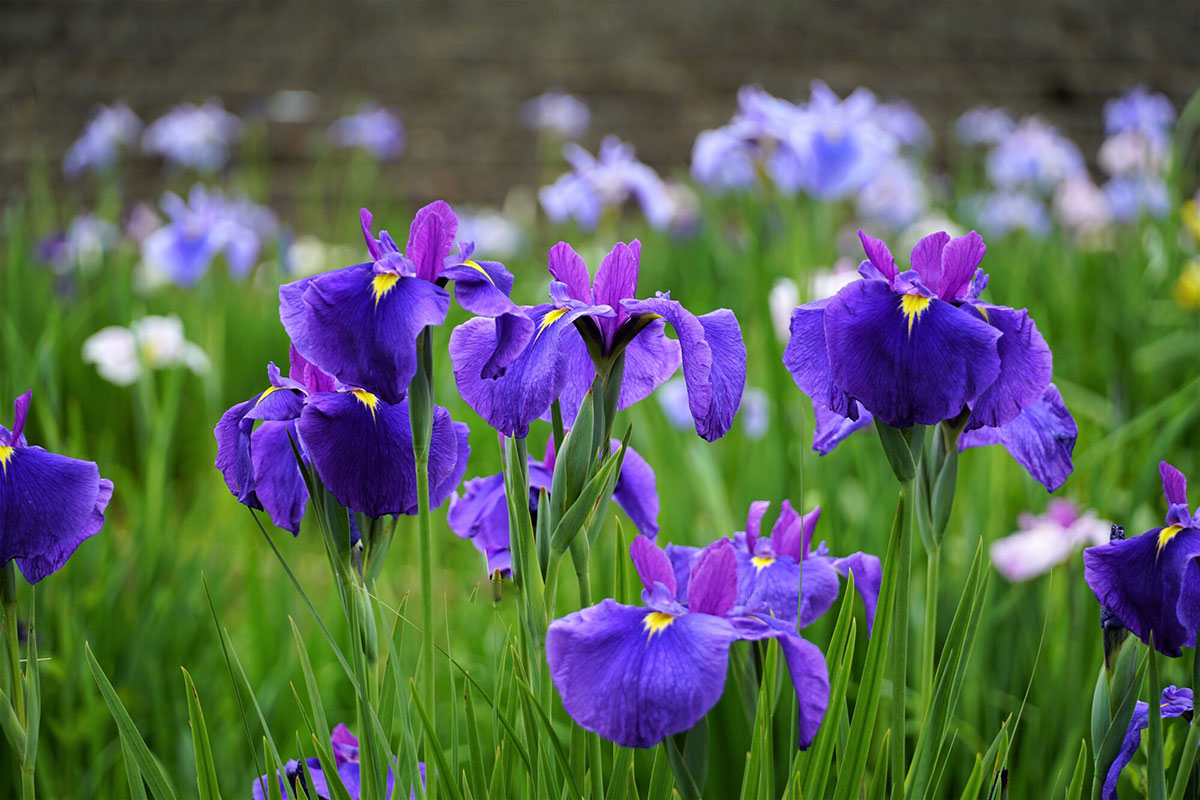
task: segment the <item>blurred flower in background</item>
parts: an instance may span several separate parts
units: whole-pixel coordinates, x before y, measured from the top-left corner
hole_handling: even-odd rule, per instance
[[[991,236],[1003,236],[1015,231],[1023,231],[1036,238],[1043,238],[1049,235],[1053,227],[1045,206],[1039,199],[1021,191],[999,191],[969,196],[963,204],[968,217],[975,220],[981,230]]]
[[[181,104],[153,122],[146,130],[142,140],[142,147],[146,152],[162,156],[167,163],[201,172],[216,172],[228,162],[231,147],[240,134],[241,122],[238,117],[226,111],[218,99],[212,98],[203,105],[188,103]]]
[[[1083,156],[1076,145],[1058,132],[1056,128],[1037,117],[1026,117],[989,153],[987,160],[987,173],[993,184],[1004,191],[1021,189],[1045,193],[1052,193],[1063,180],[1087,173]]]
[[[38,260],[50,267],[55,273],[63,274],[75,269],[85,272],[93,271],[101,264],[105,256],[116,247],[120,239],[120,234],[115,225],[91,213],[81,215],[72,220],[65,232],[56,233],[46,237],[39,242],[36,251]]]
[[[874,120],[883,130],[896,138],[902,147],[923,151],[928,149],[933,143],[932,132],[924,119],[911,104],[902,100],[895,100],[876,105],[874,113]]]
[[[526,244],[527,236],[521,226],[501,211],[488,208],[471,209],[467,208],[458,210],[459,225],[457,237],[459,241],[474,242],[476,251],[483,256],[507,259],[517,254]]]
[[[1106,194],[1086,175],[1079,175],[1064,181],[1055,192],[1053,200],[1054,215],[1065,229],[1075,236],[1077,243],[1084,244],[1093,243],[1106,232],[1112,221],[1112,214]]]
[[[256,266],[263,241],[274,235],[277,225],[274,213],[243,198],[229,199],[218,189],[208,189],[198,183],[190,191],[186,202],[176,194],[167,192],[160,203],[169,220],[166,225],[149,234],[142,243],[143,276],[149,289],[166,281],[186,288],[194,285],[207,271],[218,254],[223,255],[234,278],[243,278]]]
[[[338,119],[329,127],[329,137],[334,146],[341,149],[362,148],[378,161],[392,160],[403,153],[405,142],[405,130],[397,114],[372,102],[362,105],[356,113]]]
[[[347,245],[337,245],[329,244],[310,234],[306,234],[298,237],[288,245],[283,254],[283,270],[286,274],[298,277],[309,276],[361,260],[361,254],[358,248]]]
[[[630,198],[636,199],[647,221],[653,229],[664,229],[671,224],[675,216],[675,207],[665,184],[654,170],[636,159],[633,147],[614,136],[605,136],[595,157],[576,144],[568,143],[564,148],[564,155],[573,169],[539,191],[541,205],[552,222],[561,223],[572,220],[585,229],[595,228],[606,209],[618,209]]]
[[[1176,301],[1183,309],[1194,310],[1200,309],[1200,258],[1192,258],[1184,267],[1175,284],[1173,292]]]
[[[1000,109],[986,106],[979,106],[962,114],[955,123],[955,135],[958,140],[967,146],[989,146],[998,144],[1010,135],[1015,128],[1015,123],[1007,113]]]
[[[124,103],[119,102],[109,106],[100,106],[88,122],[82,135],[71,146],[63,158],[63,172],[69,178],[74,178],[89,170],[98,172],[110,169],[116,162],[121,148],[132,146],[137,140],[143,124],[140,118]]]
[[[1123,177],[1110,179],[1103,187],[1113,219],[1120,223],[1130,223],[1145,215],[1160,219],[1168,213],[1170,202],[1165,180],[1150,176],[1141,177]]]
[[[548,134],[566,140],[575,140],[587,133],[590,123],[590,112],[588,107],[580,98],[559,90],[551,90],[539,96],[526,101],[521,105],[520,112],[523,123],[530,129]]]
[[[111,326],[102,329],[84,341],[82,352],[84,362],[95,364],[100,376],[119,386],[127,386],[136,382],[146,369],[153,370],[182,366],[199,375],[207,373],[210,367],[209,357],[198,345],[185,339],[182,321],[175,315],[165,317],[151,315],[135,320],[129,327]]]
[[[786,343],[789,337],[791,311],[800,304],[800,295],[798,286],[793,279],[786,277],[781,277],[776,279],[768,294],[768,305],[774,329],[780,341]]]
[[[1164,95],[1148,91],[1144,86],[1140,85],[1120,97],[1109,100],[1104,106],[1104,118],[1106,131],[1109,135],[1131,132],[1164,145],[1169,141],[1171,129],[1176,119],[1175,111],[1171,103]]]
[[[1083,547],[1108,543],[1111,522],[1099,519],[1093,511],[1081,512],[1073,501],[1065,499],[1051,499],[1044,514],[1036,515],[1025,513],[1019,518],[1017,531],[992,543],[990,547],[991,560],[999,572],[1011,582],[1021,582],[1036,577],[1069,560]]]
[[[905,160],[895,159],[884,165],[857,195],[856,206],[859,216],[873,227],[881,227],[891,231],[898,231],[916,222],[927,209],[929,202],[929,192],[923,177],[914,165]]]

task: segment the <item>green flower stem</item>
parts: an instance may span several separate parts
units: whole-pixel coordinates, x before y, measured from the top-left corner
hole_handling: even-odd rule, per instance
[[[11,698],[19,723],[25,725],[24,695],[21,676],[19,645],[17,625],[16,582],[15,560],[9,560],[0,570],[0,601],[3,609],[6,646],[11,682]]]
[[[936,636],[938,609],[937,604],[940,579],[940,545],[927,554],[927,564],[925,622],[923,634],[922,693],[925,704],[931,703],[934,675],[934,652],[936,644]]]
[[[1170,800],[1182,800],[1190,779],[1200,741],[1200,725],[1192,723],[1189,727],[1189,732],[1180,759],[1170,796]],[[1200,685],[1200,653],[1193,649],[1192,680],[1190,685],[1194,688]]]
[[[907,772],[906,745],[905,739],[906,719],[907,664],[909,609],[909,588],[911,565],[915,483],[913,477],[901,483],[901,521],[895,601],[891,628],[893,640],[890,648],[892,689],[893,693],[890,752],[891,773],[893,777],[892,798],[896,800],[904,796],[904,777]]]
[[[1158,655],[1152,636],[1150,645],[1149,660],[1149,674],[1150,690],[1147,699],[1149,707],[1149,733],[1147,779],[1148,796],[1149,800],[1162,800],[1166,798],[1162,725],[1161,682],[1159,672]]]
[[[418,511],[417,517],[419,562],[422,608],[421,690],[423,703],[432,722],[431,729],[436,731],[435,652],[433,613],[434,602],[432,574],[432,534],[429,479],[429,462],[434,408],[433,393],[432,336],[427,326],[417,338],[418,368],[410,387],[409,404],[416,472]],[[433,736],[427,736],[425,740],[425,761],[429,770],[435,763]],[[431,790],[436,783],[432,775],[427,782]]]

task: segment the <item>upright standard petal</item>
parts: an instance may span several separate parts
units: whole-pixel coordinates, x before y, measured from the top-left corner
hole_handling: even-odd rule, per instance
[[[978,267],[986,252],[986,246],[981,236],[974,230],[965,235],[951,239],[942,252],[942,276],[939,296],[945,301],[955,301],[965,297]]]
[[[882,279],[886,280],[889,284],[897,277],[898,273],[894,258],[886,244],[881,240],[873,238],[860,230],[858,235],[868,259]]]
[[[728,619],[693,612],[674,617],[651,609],[625,606],[608,599],[551,623],[547,632],[546,652],[552,678],[566,711],[580,726],[624,747],[651,747],[669,735],[690,729],[715,705],[723,692],[730,645],[740,637]]]
[[[1001,332],[945,301],[925,297],[913,304],[881,282],[864,280],[847,285],[830,300],[825,313],[825,330],[833,382],[873,413],[878,420],[894,427],[909,427],[915,424],[933,424],[953,417],[995,381],[1001,367],[996,344]]]
[[[566,285],[572,298],[584,303],[590,304],[594,302],[591,287],[591,278],[584,260],[568,243],[559,241],[548,253],[548,270],[554,279]]]
[[[646,591],[653,591],[657,583],[666,588],[671,598],[675,596],[677,585],[672,565],[666,553],[645,536],[638,535],[630,545],[630,557]]]
[[[457,218],[449,205],[443,201],[436,201],[418,210],[411,224],[405,255],[416,266],[416,277],[427,282],[432,282],[438,279],[446,258],[450,253],[455,241],[458,224]]]
[[[998,427],[1011,421],[1040,398],[1050,384],[1052,376],[1052,355],[1049,347],[1025,309],[1017,310],[1001,306],[979,304],[973,308],[982,315],[982,319],[1002,333],[996,345],[1001,365],[997,378],[971,403],[971,415],[965,428],[969,430],[981,427]]]
[[[25,579],[34,584],[61,568],[82,542],[100,530],[113,489],[111,481],[101,478],[97,464],[51,453],[40,447],[0,445],[0,566],[15,558]]]
[[[1200,568],[1195,560],[1200,556],[1200,530],[1170,526],[1151,530],[1139,536],[1089,548],[1084,551],[1085,579],[1101,605],[1114,614],[1121,623],[1148,645],[1152,633],[1156,649],[1168,656],[1179,657],[1183,646],[1195,647],[1200,615],[1197,605],[1200,593]]]
[[[622,301],[635,298],[640,264],[641,244],[637,239],[628,244],[618,242],[603,260],[596,274],[592,293],[595,304],[609,306],[618,311],[617,317],[599,320],[600,328],[606,343],[611,345],[615,331],[625,319],[625,311],[622,307]]]
[[[661,316],[674,327],[682,352],[682,362],[689,403],[697,432],[704,440],[713,441],[725,435],[731,427],[744,391],[746,368],[746,351],[736,316],[726,308],[696,317],[666,295],[660,295],[652,299],[622,301],[623,308],[631,316],[650,314]]]
[[[1065,481],[1073,469],[1072,454],[1078,433],[1078,427],[1066,407],[1056,386],[1051,383],[1040,399],[1020,413],[1014,420],[998,428],[982,428],[963,433],[959,440],[959,450],[993,444],[1002,444],[1011,456],[1050,492],[1056,491]]]
[[[726,616],[738,600],[738,564],[734,554],[732,542],[728,539],[720,539],[700,552],[691,568],[688,584],[688,600],[690,611],[699,613]]]
[[[442,324],[449,306],[449,295],[444,289],[423,279],[389,274],[376,274],[369,265],[357,265],[317,276],[280,287],[281,319],[299,354],[345,385],[364,388],[393,404],[404,398],[416,369],[416,337],[424,327]]]

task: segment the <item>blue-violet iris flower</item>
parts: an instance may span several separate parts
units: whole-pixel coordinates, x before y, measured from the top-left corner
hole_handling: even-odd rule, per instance
[[[1200,618],[1200,526],[1200,508],[1189,514],[1185,476],[1169,463],[1160,462],[1160,471],[1168,508],[1164,526],[1152,529],[1141,535],[1086,549],[1084,553],[1085,578],[1100,604],[1107,609],[1128,629],[1148,645],[1152,634],[1155,648],[1167,656],[1177,657],[1182,654],[1181,647],[1195,647]]]
[[[23,433],[32,394],[31,390],[16,398],[13,429],[0,426],[0,568],[14,559],[23,576],[32,584],[60,569],[83,541],[97,533],[105,522],[105,512],[113,494],[113,482],[100,476],[96,463],[51,453],[40,447],[29,445]]]
[[[234,496],[247,507],[265,510],[277,526],[298,534],[308,495],[292,446],[294,440],[306,462],[311,463],[325,486],[342,505],[371,517],[417,513],[416,470],[407,400],[392,404],[365,390],[343,386],[301,357],[293,347],[290,377],[283,377],[273,363],[268,366],[269,388],[225,412],[214,431],[218,444],[216,465]],[[446,409],[435,406],[429,466],[432,508],[439,506],[456,488],[465,472],[469,454],[469,430],[465,424],[454,422]]]
[[[799,387],[820,405],[850,420],[858,420],[863,409],[872,413],[876,420],[897,428],[958,418],[966,412],[965,431],[1004,426],[1042,398],[1050,384],[1052,371],[1051,351],[1026,311],[980,302],[979,297],[988,280],[979,266],[987,247],[975,231],[954,239],[943,231],[923,238],[912,250],[912,268],[901,273],[885,243],[859,232],[868,258],[858,267],[863,279],[849,283],[830,298],[800,306],[793,312],[784,362]]]
[[[450,353],[460,394],[493,428],[508,436],[525,437],[531,422],[546,415],[555,399],[560,400],[565,422],[570,425],[596,375],[596,364],[625,356],[618,406],[622,410],[647,397],[682,365],[691,413],[698,434],[711,442],[728,432],[739,407],[745,383],[746,351],[736,316],[724,308],[697,317],[664,292],[648,299],[636,300],[641,244],[636,240],[629,244],[618,243],[604,259],[593,281],[584,260],[564,241],[549,251],[550,302],[524,310],[537,329],[521,349],[505,331],[503,320],[476,318],[456,327],[450,338]],[[501,357],[511,362],[501,374],[491,367]],[[665,336],[665,324],[673,326],[677,341]]]
[[[334,796],[318,758],[312,757],[305,760],[303,767],[298,760],[289,760],[284,767],[283,774],[277,773],[281,796],[290,800],[331,800]],[[359,800],[361,793],[360,754],[358,740],[344,724],[337,724],[331,735],[331,745],[337,776],[351,800]],[[253,783],[251,800],[266,800],[270,796],[267,785],[269,778],[264,774]],[[394,790],[395,776],[389,767],[385,792],[385,800],[391,800]],[[426,778],[424,763],[418,762],[419,773],[423,786]],[[410,793],[410,798],[415,798],[415,787]],[[311,788],[304,768],[311,777]]]
[[[750,613],[736,607],[738,592],[737,558],[731,541],[720,539],[697,554],[682,586],[667,555],[650,540],[639,535],[630,547],[631,557],[644,587],[643,606],[624,605],[610,598],[552,622],[547,632],[546,652],[552,678],[568,714],[582,727],[625,747],[651,747],[669,735],[690,729],[716,704],[723,692],[731,644],[739,640],[778,639],[782,646],[799,704],[799,744],[807,748],[816,735],[828,703],[828,672],[821,650],[798,635],[792,626],[761,611]]]
[[[1132,759],[1140,744],[1141,732],[1149,726],[1149,703],[1138,700],[1120,749],[1109,768],[1103,786],[1101,796],[1102,800],[1119,800],[1117,788],[1121,772]],[[1163,718],[1175,718],[1193,711],[1193,694],[1192,690],[1171,685],[1163,689],[1160,701],[1161,714]]]
[[[371,230],[372,213],[362,208],[359,219],[372,261],[312,276],[279,287],[281,321],[301,356],[346,385],[367,388],[389,404],[399,403],[405,396],[417,368],[416,338],[425,327],[439,325],[445,320],[450,297],[443,284],[453,279],[459,304],[474,314],[505,317],[499,324],[510,343],[520,345],[532,335],[533,323],[518,312],[509,297],[513,276],[498,262],[472,260],[473,245],[461,242],[458,254],[452,257],[458,220],[449,205],[439,200],[420,209],[414,217],[404,253],[385,230],[376,239]]]
[[[499,570],[504,576],[511,574],[510,534],[507,497],[503,473],[466,481],[463,496],[452,495],[447,516],[448,525],[458,536],[469,539],[485,557],[489,574]],[[612,497],[629,516],[640,533],[653,540],[657,536],[659,504],[654,469],[630,446],[625,453]],[[528,464],[530,495],[529,508],[532,514],[537,512],[540,489],[551,490],[555,462],[554,442],[552,438],[547,445],[545,457],[540,462],[530,455]],[[616,453],[620,447],[620,441],[612,438],[609,452]]]

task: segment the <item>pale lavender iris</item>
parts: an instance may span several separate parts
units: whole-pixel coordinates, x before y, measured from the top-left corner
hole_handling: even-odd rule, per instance
[[[1086,166],[1082,154],[1074,143],[1060,134],[1056,128],[1037,117],[1029,117],[1022,120],[987,156],[987,173],[993,184],[1003,190],[1023,189],[1045,193],[1052,193],[1062,181],[1086,173]]]
[[[1016,125],[1009,115],[1001,109],[984,106],[979,106],[961,114],[955,124],[955,134],[959,141],[969,146],[990,145],[998,144],[1011,134]]]
[[[552,678],[567,712],[578,725],[624,747],[651,747],[669,735],[690,729],[716,704],[724,690],[730,647],[739,640],[777,639],[781,644],[799,706],[798,738],[801,749],[810,745],[818,730],[828,702],[828,673],[821,650],[764,610],[735,609],[738,593],[737,556],[729,539],[719,540],[698,553],[681,581],[666,554],[647,538],[638,536],[629,550],[643,587],[643,606],[628,606],[609,599],[554,621],[547,631],[546,652]]]
[[[1122,625],[1149,645],[1152,636],[1154,647],[1167,656],[1179,657],[1182,647],[1195,647],[1200,618],[1200,509],[1189,512],[1186,477],[1169,463],[1160,462],[1160,474],[1168,507],[1164,525],[1139,535],[1084,550],[1085,578],[1100,604],[1117,618]]]
[[[142,147],[146,152],[162,156],[167,163],[201,172],[213,172],[222,168],[228,161],[231,147],[240,134],[241,122],[238,117],[226,111],[220,101],[214,98],[201,105],[186,103],[179,105],[155,121],[146,129],[142,139]]]
[[[856,199],[856,208],[859,215],[864,221],[895,231],[901,230],[915,223],[929,207],[929,193],[924,178],[913,164],[906,160],[894,159],[882,167],[858,193]]]
[[[361,148],[378,161],[386,161],[394,159],[403,153],[405,142],[404,126],[396,113],[375,103],[366,103],[353,114],[337,119],[329,128],[329,137],[334,146],[343,149]]]
[[[1172,128],[1176,119],[1175,111],[1169,99],[1161,94],[1152,92],[1140,85],[1121,96],[1107,101],[1104,108],[1104,117],[1106,133],[1110,135],[1133,131],[1149,139],[1165,143],[1170,137]]]
[[[622,379],[617,407],[623,409],[647,397],[682,365],[690,410],[697,433],[711,442],[730,430],[745,384],[746,352],[736,317],[727,308],[696,316],[664,292],[648,299],[636,299],[642,245],[636,240],[630,244],[618,243],[603,261],[593,280],[583,259],[564,241],[549,252],[550,302],[524,310],[537,330],[502,371],[493,368],[499,354],[512,352],[512,341],[501,321],[479,317],[455,327],[449,346],[457,385],[465,401],[495,429],[508,436],[526,437],[531,422],[548,414],[554,401],[560,401],[564,419],[570,426],[596,376],[597,365],[606,370],[623,356]],[[675,329],[676,340],[664,335],[668,323]]]
[[[466,481],[463,495],[452,494],[447,515],[447,524],[458,536],[469,539],[485,558],[489,575],[497,570],[507,577],[511,572],[511,546],[507,497],[503,473]],[[654,539],[659,529],[657,520],[659,509],[655,474],[652,467],[631,447],[626,450],[612,497],[629,517],[641,535]],[[537,514],[539,491],[551,489],[555,462],[554,444],[551,439],[547,445],[545,457],[540,461],[530,456],[528,465],[530,494],[529,507],[531,514]],[[609,453],[618,452],[620,441],[612,439]]]
[[[24,430],[32,394],[31,389],[16,399],[12,430],[0,425],[0,568],[13,559],[28,582],[35,583],[61,569],[83,541],[99,532],[105,521],[105,513],[113,492],[113,482],[101,477],[97,464],[52,453],[28,443]]]
[[[579,97],[557,90],[552,90],[526,101],[522,105],[520,110],[523,123],[530,129],[549,133],[561,139],[572,140],[580,138],[588,131],[591,115],[587,105]]]
[[[218,189],[211,189],[197,183],[190,191],[186,202],[176,194],[168,192],[162,197],[161,206],[168,219],[167,223],[146,236],[141,247],[142,262],[151,283],[168,282],[185,287],[194,286],[207,272],[218,255],[224,257],[231,275],[238,279],[245,278],[257,264],[264,242],[276,234],[279,225],[273,212],[244,198],[228,198]]]
[[[1053,229],[1045,206],[1040,199],[1024,191],[997,191],[969,196],[964,203],[967,215],[975,220],[978,227],[990,236],[1001,237],[1014,232],[1024,232],[1035,238],[1045,238]]]
[[[1119,223],[1132,223],[1144,216],[1160,219],[1165,217],[1169,211],[1170,203],[1169,195],[1165,179],[1154,176],[1143,177],[1114,177],[1104,184],[1103,190],[1112,218]]]
[[[604,138],[597,155],[593,156],[581,147],[572,143],[566,145],[563,152],[574,171],[563,174],[555,182],[540,189],[539,199],[548,218],[555,223],[573,221],[585,229],[595,228],[606,209],[618,209],[630,199],[635,198],[650,227],[662,230],[670,226],[674,218],[674,208],[665,183],[652,168],[637,160],[632,146],[611,135]]]
[[[1084,546],[1098,545],[1108,543],[1111,523],[1097,518],[1093,510],[1081,513],[1073,501],[1055,498],[1048,505],[1045,513],[1040,515],[1022,514],[1019,520],[1019,530],[992,543],[989,550],[992,563],[1005,578],[1013,582],[1026,581],[1049,572],[1052,568],[1069,560]]]
[[[385,230],[376,238],[371,229],[372,214],[364,208],[360,212],[361,226],[371,261],[297,280],[279,287],[280,317],[299,354],[346,385],[366,388],[391,405],[401,402],[417,369],[416,338],[424,328],[442,324],[449,308],[450,296],[444,285],[454,280],[456,300],[463,308],[477,314],[501,318],[494,323],[506,332],[508,349],[495,353],[490,368],[501,370],[532,334],[533,324],[509,299],[514,279],[500,262],[473,260],[473,243],[460,242],[454,254],[458,222],[452,208],[441,200],[421,208],[414,217],[404,252]]]
[[[121,149],[134,145],[142,128],[142,121],[125,103],[117,103],[111,106],[99,106],[88,122],[82,135],[70,146],[63,159],[63,172],[69,178],[74,178],[87,171],[102,172],[112,168],[118,158]]]

